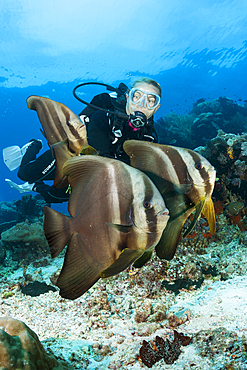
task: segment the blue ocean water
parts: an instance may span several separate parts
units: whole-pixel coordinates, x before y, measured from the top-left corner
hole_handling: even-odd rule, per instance
[[[41,126],[36,113],[27,108],[26,100],[29,95],[41,95],[63,103],[77,114],[85,107],[73,97],[72,90],[79,83],[90,81],[104,82],[116,86],[122,81],[129,86],[139,76],[148,76],[158,81],[162,88],[162,105],[155,117],[156,119],[173,111],[180,114],[186,113],[198,98],[215,99],[221,96],[226,96],[241,104],[247,97],[247,29],[246,18],[247,8],[244,0],[232,1],[205,1],[157,0],[152,2],[145,0],[107,1],[93,0],[89,2],[82,0],[60,1],[44,0],[33,5],[32,1],[11,0],[0,3],[0,42],[1,46],[0,61],[1,132],[0,141],[1,153],[3,148],[13,145],[22,146],[33,138],[43,139],[44,149],[48,148],[40,131]],[[5,177],[21,184],[16,174],[17,170],[10,172],[1,159],[0,164],[0,201],[11,201],[22,196],[6,184]],[[106,90],[98,87],[85,87],[81,92],[83,99],[90,101],[95,94]]]

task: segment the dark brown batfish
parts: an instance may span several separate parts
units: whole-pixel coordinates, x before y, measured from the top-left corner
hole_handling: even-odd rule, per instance
[[[129,156],[131,161],[131,165],[147,174],[157,187],[162,195],[170,214],[170,218],[161,238],[156,247],[157,254],[160,258],[169,260],[173,258],[178,244],[182,235],[182,230],[185,222],[192,212],[196,211],[193,220],[183,235],[183,238],[190,233],[202,212],[207,219],[210,227],[210,233],[214,235],[216,228],[215,215],[213,203],[211,197],[214,187],[216,172],[214,168],[203,156],[192,150],[167,145],[163,145],[133,140],[129,140],[124,143],[124,150]],[[136,267],[141,267],[141,264],[136,263]]]
[[[72,190],[68,208],[71,218],[67,217],[52,209],[44,207],[45,218],[44,223],[44,231],[49,244],[52,257],[57,257],[64,247],[68,244],[63,268],[57,282],[62,298],[75,299],[84,293],[101,277],[108,277],[117,274],[125,269],[148,250],[154,248],[160,238],[169,218],[168,212],[163,199],[155,185],[144,173],[117,160],[89,155],[71,158],[64,165],[63,172],[68,177]]]
[[[68,185],[68,180],[62,175],[62,168],[67,159],[82,154],[95,154],[97,153],[93,148],[88,145],[87,138],[87,132],[85,124],[80,120],[78,116],[74,113],[65,105],[44,97],[36,96],[30,96],[27,100],[28,108],[36,111],[43,128],[43,133],[48,142],[49,146],[54,150],[56,161],[54,185],[58,188]]]

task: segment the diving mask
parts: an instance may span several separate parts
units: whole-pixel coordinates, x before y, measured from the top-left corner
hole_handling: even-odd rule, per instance
[[[135,87],[130,90],[129,95],[130,100],[132,104],[137,105],[141,107],[146,107],[151,110],[153,110],[159,106],[160,102],[160,96],[157,94],[143,89],[141,88]]]

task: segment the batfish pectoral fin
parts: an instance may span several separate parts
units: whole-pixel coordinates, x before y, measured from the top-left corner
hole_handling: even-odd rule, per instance
[[[123,271],[124,270],[136,260],[141,257],[141,256],[144,252],[144,250],[142,249],[138,249],[134,250],[127,248],[121,252],[121,253],[117,260],[105,270],[101,271],[100,276],[101,278],[105,278],[113,276]]]
[[[144,252],[142,256],[135,261],[133,265],[135,268],[139,268],[143,267],[145,263],[149,261],[151,259],[153,250],[149,250],[149,251]]]
[[[122,225],[106,222],[107,225],[112,228],[117,230],[118,231],[125,233],[127,233],[131,231],[133,227],[133,225]]]
[[[176,251],[177,246],[181,238],[182,229],[185,222],[188,216],[187,214],[183,214],[178,217],[170,221],[171,220],[169,220],[165,229],[164,230],[160,240],[156,246],[155,249],[158,257],[161,259],[171,260],[174,256]]]
[[[193,229],[202,212],[202,210],[204,206],[205,202],[205,198],[204,198],[195,206],[196,212],[192,221],[189,226],[185,231],[183,234],[183,237],[186,237]]]
[[[215,213],[213,202],[211,198],[207,198],[205,202],[204,206],[202,210],[203,215],[205,216],[208,222],[208,224],[210,228],[210,232],[212,235],[215,234],[216,230],[216,226]]]
[[[91,146],[89,145],[85,145],[87,146],[84,146],[80,152],[81,155],[99,155],[98,151]]]

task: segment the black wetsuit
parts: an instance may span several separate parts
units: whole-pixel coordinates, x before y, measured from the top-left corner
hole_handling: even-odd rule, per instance
[[[117,119],[117,117],[110,114],[107,114],[101,111],[96,111],[91,117],[87,129],[88,139],[88,143],[99,152],[99,155],[118,159],[125,162],[129,164],[130,160],[128,156],[123,149],[123,145],[124,141],[131,139],[147,141],[153,142],[157,142],[157,137],[153,127],[153,118],[143,127],[138,130],[134,130],[129,124],[127,120],[122,122]]]
[[[129,126],[128,121],[120,121],[116,116],[98,110],[91,115],[89,124],[87,125],[88,143],[98,151],[99,155],[118,159],[129,164],[129,158],[123,149],[123,145],[124,141],[130,139],[143,140],[153,142],[157,142],[156,135],[153,126],[153,118],[143,127],[138,130],[135,130]],[[33,142],[28,148],[23,158],[17,175],[23,181],[35,184],[32,190],[41,194],[47,203],[61,203],[69,200],[69,194],[67,191],[67,187],[59,189],[54,186],[47,185],[42,181],[49,180],[54,180],[55,172],[55,158],[51,150],[46,151],[37,158],[36,157],[42,146],[38,140],[33,140]]]
[[[37,158],[36,157],[41,148],[41,143],[37,140],[33,140],[31,145],[28,148],[23,158],[17,174],[20,179],[31,184],[34,183],[33,191],[40,193],[47,203],[61,203],[69,200],[69,195],[67,191],[67,187],[59,189],[52,185],[53,186],[48,185],[43,182],[45,180],[54,180],[55,174],[55,159],[53,154],[51,150],[48,150],[42,154]]]

